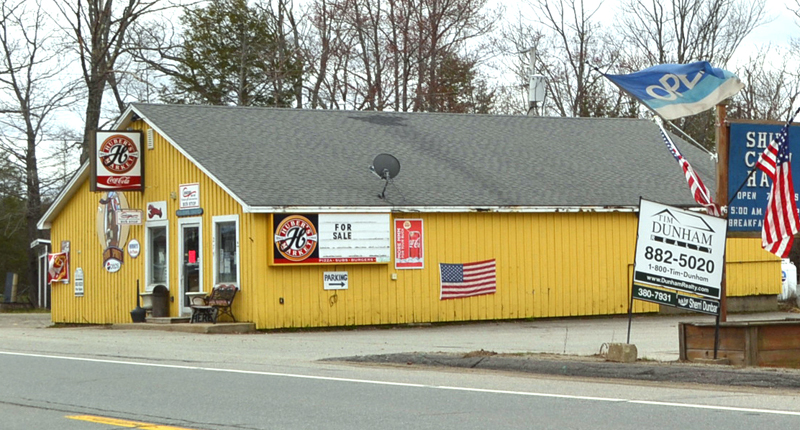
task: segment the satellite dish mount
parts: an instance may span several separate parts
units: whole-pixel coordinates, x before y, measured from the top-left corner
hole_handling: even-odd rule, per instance
[[[400,170],[400,163],[395,157],[389,154],[383,153],[375,157],[371,166],[370,169],[374,174],[385,181],[383,190],[378,196],[379,198],[384,199],[386,189],[390,180],[397,176]]]

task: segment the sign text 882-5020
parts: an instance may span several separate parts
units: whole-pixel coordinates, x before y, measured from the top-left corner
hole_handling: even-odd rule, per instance
[[[637,244],[635,260],[634,286],[654,286],[698,295],[718,300],[721,296],[721,284],[727,228],[724,219],[641,200]]]

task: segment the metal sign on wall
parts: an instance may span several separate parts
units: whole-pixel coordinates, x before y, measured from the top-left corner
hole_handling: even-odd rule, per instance
[[[710,314],[718,314],[727,231],[725,219],[684,210],[641,199],[634,267],[633,298]]]
[[[144,191],[144,174],[142,152],[141,153],[142,131],[96,131],[92,136],[91,149],[92,153],[91,166],[92,180],[90,185],[91,191]]]
[[[383,263],[389,262],[391,249],[390,238],[390,214],[274,214],[273,219],[273,264],[282,265],[302,264]]]
[[[394,224],[395,232],[395,269],[420,269],[424,268],[423,239],[423,219],[396,219]]]
[[[730,141],[728,185],[728,199],[733,199],[730,205],[728,215],[728,232],[761,232],[762,226],[771,187],[771,181],[762,171],[756,170],[748,180],[748,176],[759,157],[784,125],[778,124],[734,123],[730,127]],[[797,142],[800,138],[800,126],[791,126],[789,132],[789,142]],[[792,155],[792,168],[795,173],[800,169],[800,160]],[[795,189],[800,190],[799,175],[793,175]]]

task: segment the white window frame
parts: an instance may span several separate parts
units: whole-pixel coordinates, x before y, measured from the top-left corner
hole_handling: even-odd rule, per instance
[[[233,222],[235,230],[235,259],[236,265],[235,282],[232,283],[239,289],[241,280],[241,263],[240,240],[240,228],[239,215],[226,215],[222,216],[216,216],[212,217],[212,256],[213,262],[212,266],[213,278],[213,284],[215,286],[219,283],[218,278],[218,268],[219,262],[218,255],[217,238],[218,224],[223,223],[228,223]],[[230,282],[226,282],[226,284],[230,284]]]
[[[169,269],[170,265],[169,252],[170,245],[169,224],[169,220],[158,220],[154,221],[147,221],[145,224],[145,275],[146,283],[145,288],[146,292],[152,292],[152,291],[156,284],[149,283],[152,278],[151,273],[152,267],[151,263],[152,257],[152,253],[150,248],[151,240],[151,228],[155,227],[157,228],[161,227],[165,228],[166,240],[167,240],[166,253],[165,281],[164,282],[165,287],[169,290],[170,271]]]

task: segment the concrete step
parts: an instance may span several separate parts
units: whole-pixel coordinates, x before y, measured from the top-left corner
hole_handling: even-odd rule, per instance
[[[169,324],[186,323],[190,323],[190,317],[152,317],[148,316],[145,321],[148,323],[161,324]]]
[[[215,324],[211,323],[188,323],[189,318],[185,318],[185,323],[157,323],[153,322],[135,323],[114,324],[110,326],[111,329],[126,330],[154,330],[193,333],[224,334],[243,333],[256,333],[255,324],[250,322],[219,322]]]

